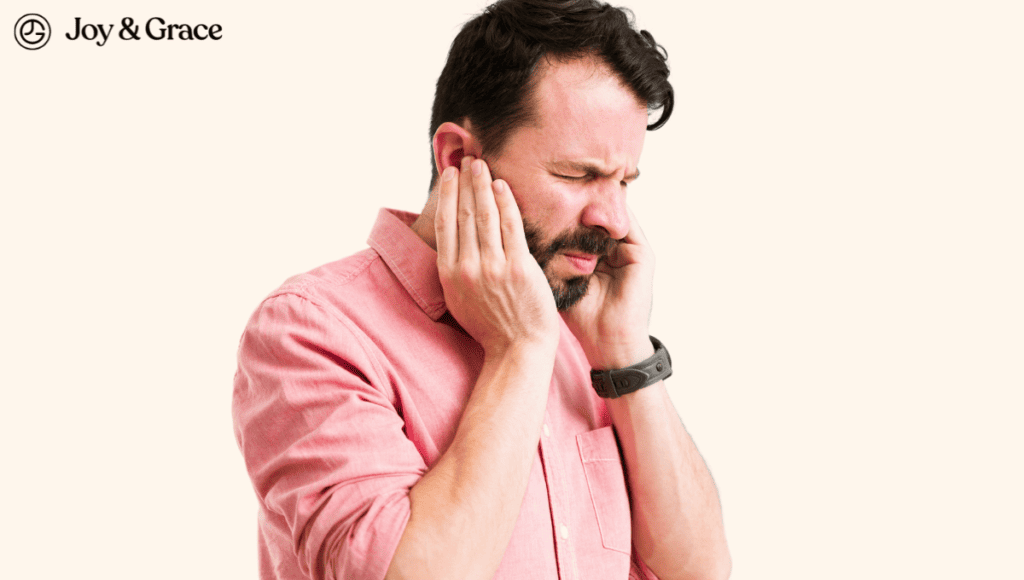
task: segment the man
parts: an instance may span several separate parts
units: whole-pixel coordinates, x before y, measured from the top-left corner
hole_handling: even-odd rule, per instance
[[[369,239],[371,248],[288,281],[261,304],[242,337],[234,398],[235,431],[260,501],[260,563],[262,578],[727,578],[730,566],[717,493],[706,467],[673,408],[662,380],[671,370],[665,348],[648,336],[654,254],[625,202],[627,185],[635,179],[650,109],[663,109],[655,128],[666,122],[673,99],[664,57],[650,35],[634,31],[623,12],[593,1],[501,0],[465,26],[455,40],[437,89],[431,133],[435,172],[427,204],[420,216],[383,209]]]

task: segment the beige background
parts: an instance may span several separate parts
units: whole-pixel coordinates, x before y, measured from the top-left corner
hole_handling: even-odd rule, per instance
[[[1024,9],[1015,1],[701,2],[633,1],[639,20],[669,51],[679,105],[667,128],[649,135],[640,179],[629,195],[659,258],[652,328],[674,355],[673,398],[720,486],[736,578],[1022,578],[1022,396],[1024,355],[1024,136]],[[3,511],[0,546],[5,578],[256,578],[255,500],[231,431],[230,396],[237,336],[260,299],[288,276],[361,249],[380,205],[418,211],[427,195],[429,106],[448,45],[461,23],[484,5],[480,1],[339,3],[44,1],[6,0],[0,10],[2,304],[0,350],[4,389],[0,415]],[[103,47],[62,38],[76,18],[119,25],[123,16],[223,24],[220,42],[110,41]],[[25,52],[11,38],[13,23],[27,11],[45,14],[57,31],[47,47]]]

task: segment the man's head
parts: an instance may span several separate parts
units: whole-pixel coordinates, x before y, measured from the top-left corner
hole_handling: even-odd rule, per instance
[[[499,0],[465,25],[453,42],[444,68],[437,82],[430,127],[431,138],[442,123],[469,121],[488,155],[499,156],[510,133],[519,126],[531,122],[535,113],[531,104],[536,79],[534,73],[545,57],[564,60],[591,54],[606,63],[651,111],[662,109],[660,116],[648,129],[653,130],[665,125],[672,112],[675,94],[668,80],[667,55],[648,32],[634,29],[629,11],[593,0]],[[438,177],[437,165],[433,164],[431,188]]]
[[[626,183],[635,178],[645,130],[662,127],[672,112],[673,99],[665,53],[647,32],[634,30],[625,11],[594,1],[500,0],[464,27],[453,43],[446,66],[438,80],[431,125],[434,185],[439,171],[468,154],[486,159],[494,176],[509,183],[522,213],[530,248],[547,275],[560,309],[567,309],[586,294],[587,284],[597,263],[629,230],[629,217],[624,201]],[[649,110],[663,109],[656,123],[648,125]]]

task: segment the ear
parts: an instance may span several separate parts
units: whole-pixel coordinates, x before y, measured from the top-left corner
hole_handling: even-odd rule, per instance
[[[436,168],[439,176],[448,166],[455,166],[458,170],[461,166],[462,158],[467,155],[479,158],[483,154],[479,143],[471,132],[471,126],[467,119],[464,127],[458,124],[450,122],[441,123],[433,137],[433,149]]]

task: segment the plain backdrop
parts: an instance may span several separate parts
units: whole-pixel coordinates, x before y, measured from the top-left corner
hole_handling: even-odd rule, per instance
[[[677,2],[634,0],[637,21],[668,49],[678,104],[669,125],[649,135],[630,201],[658,255],[652,330],[671,349],[676,369],[669,390],[719,486],[736,579],[1022,578],[1024,297],[1024,7],[1014,0],[922,0]],[[434,83],[459,25],[485,6],[481,1],[318,2],[5,0],[0,10],[0,194],[0,305],[2,517],[0,551],[4,578],[256,578],[256,501],[232,432],[230,401],[238,336],[257,303],[288,276],[361,250],[379,206],[419,211],[426,198],[430,167],[428,125]],[[224,31],[220,42],[109,40],[106,46],[63,38],[78,16],[91,23],[143,22],[156,15],[171,23],[220,23]],[[10,36],[16,19],[29,11],[44,14],[56,31],[46,47],[30,53]]]

